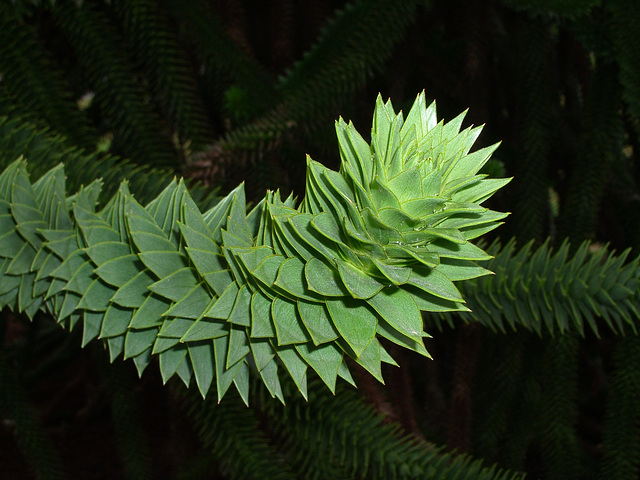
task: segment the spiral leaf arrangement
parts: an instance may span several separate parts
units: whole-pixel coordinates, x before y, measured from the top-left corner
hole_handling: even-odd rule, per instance
[[[257,371],[272,396],[284,401],[278,371],[284,367],[306,399],[308,368],[313,369],[333,393],[338,375],[353,384],[345,358],[346,354],[382,382],[381,363],[396,363],[379,341],[380,337],[426,356],[421,311],[465,311],[464,301],[453,282],[477,277],[490,272],[474,263],[491,257],[469,241],[497,227],[506,215],[479,205],[510,179],[491,179],[478,173],[497,145],[469,153],[482,127],[460,130],[464,114],[446,124],[437,121],[435,104],[426,107],[424,92],[418,96],[406,119],[378,97],[369,145],[349,122],[336,122],[342,164],[337,173],[308,158],[306,196],[297,209],[292,196],[283,200],[278,192],[268,192],[262,201],[248,211],[242,184],[206,213],[201,213],[182,180],[171,182],[158,197],[145,206],[137,202],[125,182],[100,211],[96,207],[101,183],[94,182],[67,197],[62,164],[31,184],[23,158],[14,162],[0,176],[0,304],[32,316],[43,309],[69,328],[83,324],[83,345],[95,338],[104,339],[113,360],[121,354],[134,360],[140,374],[156,355],[164,382],[176,374],[188,385],[193,377],[203,397],[215,383],[219,401],[232,384],[248,404],[250,370]]]

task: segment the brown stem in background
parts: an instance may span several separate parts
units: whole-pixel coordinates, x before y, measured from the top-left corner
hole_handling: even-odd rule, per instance
[[[469,119],[474,124],[482,124],[490,118],[490,106],[491,100],[490,85],[490,67],[491,63],[490,44],[490,34],[487,30],[491,24],[489,20],[489,7],[486,2],[482,2],[478,0],[470,0],[462,10],[467,14],[462,18],[463,35],[465,40],[466,60],[464,67],[465,81],[464,91],[461,96],[471,107]]]
[[[386,385],[380,384],[372,375],[356,364],[350,363],[358,388],[362,393],[367,402],[371,404],[377,412],[384,416],[387,422],[398,423],[408,432],[423,440],[424,436],[418,426],[410,373],[408,368],[409,359],[404,351],[392,345],[385,345],[385,347],[401,367],[383,365],[383,375]]]
[[[374,409],[378,413],[384,417],[387,423],[398,422],[398,418],[394,411],[393,407],[389,401],[386,390],[370,373],[354,362],[349,359],[349,366],[354,378],[356,386],[365,399]]]
[[[280,0],[271,4],[269,10],[269,35],[271,39],[270,52],[270,65],[274,73],[280,73],[292,64],[294,60],[295,27],[294,0]]]
[[[448,417],[448,425],[446,433],[446,442],[447,446],[460,452],[469,452],[471,448],[471,438],[473,418],[472,409],[472,394],[475,370],[482,342],[482,330],[479,324],[467,324],[456,329],[458,333],[456,341],[456,350],[455,363],[453,372],[451,400]]]
[[[418,426],[415,404],[415,400],[409,368],[411,360],[406,351],[396,346],[385,345],[385,347],[396,361],[400,367],[387,366],[384,368],[388,394],[390,398],[399,423],[408,431],[420,438],[424,439],[423,435]]]
[[[224,0],[221,4],[217,5],[217,9],[224,19],[229,34],[237,43],[243,49],[252,56],[254,56],[253,48],[248,38],[249,27],[246,9],[241,0]]]

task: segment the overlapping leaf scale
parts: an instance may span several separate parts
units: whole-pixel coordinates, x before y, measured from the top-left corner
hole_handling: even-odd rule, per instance
[[[61,166],[54,168],[32,186],[29,181],[24,160],[18,160],[8,167],[0,178],[0,257],[2,265],[0,269],[0,305],[7,305],[32,317],[38,309],[44,309],[55,315],[59,320],[72,326],[80,319],[75,307],[81,298],[78,294],[63,289],[77,268],[67,269],[68,274],[55,272],[64,271],[63,260],[68,253],[78,249],[77,238],[65,205],[69,202],[91,203],[99,191],[99,185],[94,183],[83,189],[71,199],[65,199],[65,177]]]
[[[188,385],[193,378],[203,396],[215,385],[219,401],[233,383],[246,404],[249,400],[249,370],[257,371],[272,396],[284,401],[279,375],[284,368],[306,399],[309,367],[334,392],[338,376],[353,384],[344,356],[348,356],[382,382],[381,363],[396,363],[378,340],[382,338],[427,356],[421,311],[442,312],[468,310],[454,282],[479,277],[489,272],[474,262],[492,257],[467,241],[496,227],[505,215],[480,207],[480,203],[507,182],[476,174],[495,147],[468,153],[480,129],[460,130],[463,114],[448,124],[437,123],[434,104],[426,109],[422,93],[405,120],[379,99],[374,116],[371,145],[341,119],[336,126],[343,163],[338,173],[308,158],[307,196],[297,209],[293,196],[282,201],[279,192],[267,192],[265,198],[248,212],[242,184],[207,212],[201,213],[182,181],[173,181],[146,207],[137,202],[125,182],[101,210],[95,210],[101,187],[97,182],[66,198],[63,168],[58,166],[31,185],[24,160],[13,163],[0,177],[0,260],[0,306],[7,305],[31,315],[43,308],[71,327],[82,320],[84,343],[98,337],[108,345],[112,360],[121,355],[134,361],[140,374],[157,355],[164,382],[176,374]]]
[[[233,285],[241,284],[236,290],[248,291],[246,279],[235,264],[235,256],[225,258],[225,249],[253,244],[245,212],[244,194],[241,188],[202,216],[182,182],[173,182],[149,205],[142,207],[131,195],[125,182],[101,212],[94,211],[100,189],[96,182],[72,197],[64,198],[64,170],[55,168],[31,186],[23,160],[11,164],[0,177],[0,221],[4,232],[0,239],[2,247],[1,303],[32,317],[38,309],[45,309],[61,321],[71,318],[70,328],[81,319],[83,326],[83,345],[95,338],[102,338],[108,346],[112,360],[121,354],[133,359],[141,374],[154,354],[158,355],[164,381],[177,373],[187,385],[193,377],[204,396],[215,378],[219,400],[233,382],[248,403],[249,366],[256,366],[273,395],[283,400],[278,377],[278,362],[269,337],[249,341],[252,311],[260,313],[259,304],[241,294],[233,300],[232,309],[220,319],[219,311]],[[277,355],[305,391],[307,362],[317,366],[320,375],[333,386],[342,358],[322,350],[304,346],[299,354],[292,346],[283,346]],[[340,373],[350,379],[343,366]]]
[[[35,290],[36,276],[31,270],[31,266],[41,247],[42,241],[33,233],[36,228],[45,228],[44,216],[37,199],[37,195],[27,178],[25,161],[17,161],[5,171],[0,179],[0,226],[2,230],[0,237],[0,258],[2,258],[2,267],[0,271],[0,298],[3,305],[8,305],[17,311],[24,312],[31,318],[42,305],[42,295],[36,297],[32,294]],[[24,225],[17,226],[22,219]]]
[[[477,321],[499,333],[523,328],[541,335],[555,335],[573,332],[583,335],[587,329],[598,335],[602,328],[607,328],[619,335],[629,330],[636,334],[639,314],[637,307],[640,278],[640,257],[628,260],[629,250],[616,254],[604,247],[583,243],[572,254],[571,245],[567,241],[554,251],[547,242],[534,249],[532,241],[517,250],[514,240],[503,246],[496,242],[486,250],[496,256],[487,265],[496,275],[468,281],[462,284],[461,289],[472,311],[459,314],[466,321]],[[437,321],[441,320],[452,321],[451,317],[445,314],[431,317]]]

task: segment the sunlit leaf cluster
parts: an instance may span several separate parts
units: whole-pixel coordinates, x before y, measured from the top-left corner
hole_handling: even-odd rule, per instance
[[[96,338],[104,339],[113,360],[120,355],[133,359],[140,373],[157,356],[164,382],[176,374],[188,385],[194,380],[203,396],[215,385],[219,401],[233,384],[247,404],[251,369],[261,377],[272,396],[284,401],[279,376],[285,370],[305,398],[309,368],[334,392],[337,376],[354,383],[345,358],[349,357],[382,382],[381,363],[396,363],[380,342],[381,338],[427,356],[421,311],[443,312],[467,310],[454,283],[489,273],[474,262],[491,257],[469,241],[497,227],[506,215],[481,206],[482,202],[509,181],[477,174],[496,146],[469,152],[481,128],[460,130],[464,114],[446,124],[436,120],[435,103],[427,107],[421,93],[406,117],[378,99],[369,143],[342,119],[335,124],[343,163],[337,173],[308,158],[307,194],[298,207],[292,197],[283,200],[278,192],[268,192],[260,203],[248,210],[242,184],[204,214],[198,209],[183,181],[173,181],[150,203],[141,206],[124,182],[103,208],[98,208],[99,182],[92,183],[70,197],[66,195],[64,170],[61,164],[31,184],[24,159],[14,162],[0,175],[0,304],[32,316],[42,309],[70,328],[82,323],[84,344]]]

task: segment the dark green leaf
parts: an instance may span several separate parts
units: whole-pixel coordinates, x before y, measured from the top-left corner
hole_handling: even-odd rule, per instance
[[[335,387],[338,369],[342,361],[342,352],[332,344],[318,346],[314,346],[307,343],[307,344],[296,345],[296,350],[308,364],[312,367],[331,391],[335,395]]]
[[[296,303],[285,299],[281,297],[277,297],[272,301],[271,314],[275,330],[278,345],[286,345],[298,343],[305,343],[311,340],[311,339],[297,311]]]
[[[214,374],[214,350],[211,341],[196,342],[190,343],[188,347],[189,355],[200,393],[205,398],[208,391],[213,380]]]
[[[338,333],[330,319],[324,303],[315,303],[298,300],[297,307],[302,321],[310,335],[314,344],[317,345],[333,341],[338,337]]]

